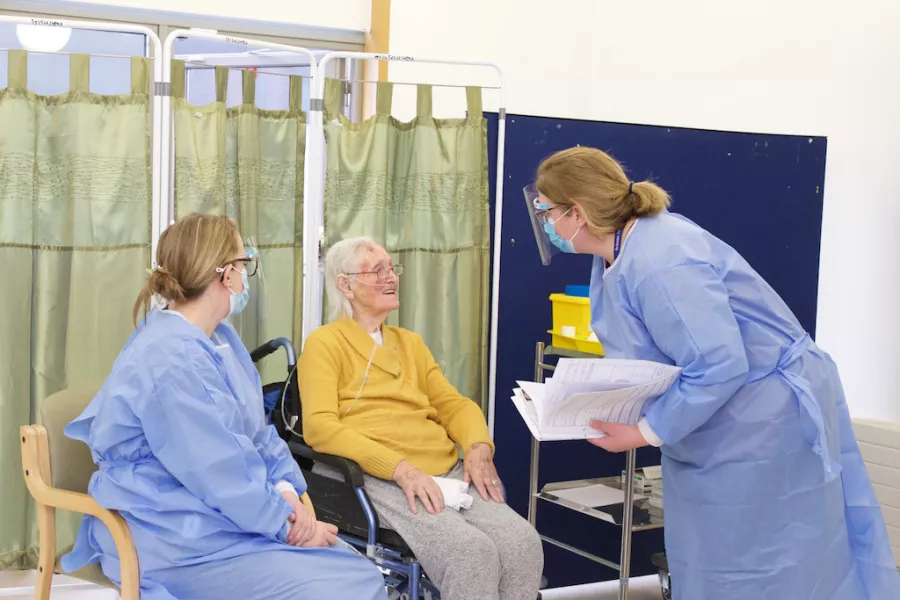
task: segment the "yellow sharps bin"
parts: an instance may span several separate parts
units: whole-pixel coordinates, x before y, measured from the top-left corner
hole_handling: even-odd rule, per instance
[[[552,335],[552,345],[556,347],[594,354],[602,356],[604,352],[601,342],[588,339],[591,333],[590,323],[591,319],[589,298],[558,293],[550,295],[550,300],[552,304],[552,316],[553,328],[547,332]],[[575,336],[563,335],[563,327],[575,327]]]

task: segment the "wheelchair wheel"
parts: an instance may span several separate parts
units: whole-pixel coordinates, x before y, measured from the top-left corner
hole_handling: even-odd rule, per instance
[[[405,591],[401,593],[395,589],[388,588],[388,600],[414,600],[409,597],[409,593]],[[430,590],[426,589],[421,591],[421,596],[420,600],[435,600],[435,597]]]
[[[665,554],[661,553],[651,556],[651,562],[658,568],[658,575],[660,582],[662,595],[664,600],[672,600],[672,592],[671,577],[669,572],[667,559]]]

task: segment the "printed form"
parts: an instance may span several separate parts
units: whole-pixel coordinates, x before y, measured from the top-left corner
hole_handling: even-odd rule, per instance
[[[603,435],[589,426],[591,420],[628,424],[638,424],[646,403],[664,394],[679,377],[681,368],[648,361],[620,359],[563,359],[559,360],[553,376],[544,383],[521,381],[513,392],[512,400],[535,438],[542,441],[597,438]]]

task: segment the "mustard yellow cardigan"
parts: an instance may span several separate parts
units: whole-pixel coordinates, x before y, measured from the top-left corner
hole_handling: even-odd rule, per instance
[[[352,319],[344,319],[316,329],[308,338],[298,364],[298,378],[302,403],[303,430],[305,441],[316,451],[346,457],[359,463],[365,472],[382,479],[391,479],[396,467],[404,459],[429,475],[441,475],[452,469],[460,456],[454,441],[465,452],[479,441],[493,446],[483,413],[475,402],[462,396],[444,376],[421,337],[405,329],[382,326],[384,345],[379,347],[368,332]],[[364,387],[363,378],[373,347],[375,351]]]

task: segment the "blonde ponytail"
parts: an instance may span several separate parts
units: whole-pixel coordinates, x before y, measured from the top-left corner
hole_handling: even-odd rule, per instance
[[[634,217],[639,218],[655,216],[668,208],[670,204],[670,198],[667,192],[657,185],[648,181],[642,181],[631,184],[632,191],[630,200]]]
[[[670,201],[669,193],[650,181],[631,182],[620,164],[607,154],[595,148],[575,147],[555,153],[543,161],[538,168],[536,184],[539,192],[556,205],[567,207],[577,204],[584,213],[590,229],[597,233],[607,233],[622,228],[630,219],[655,216],[668,208]]]

